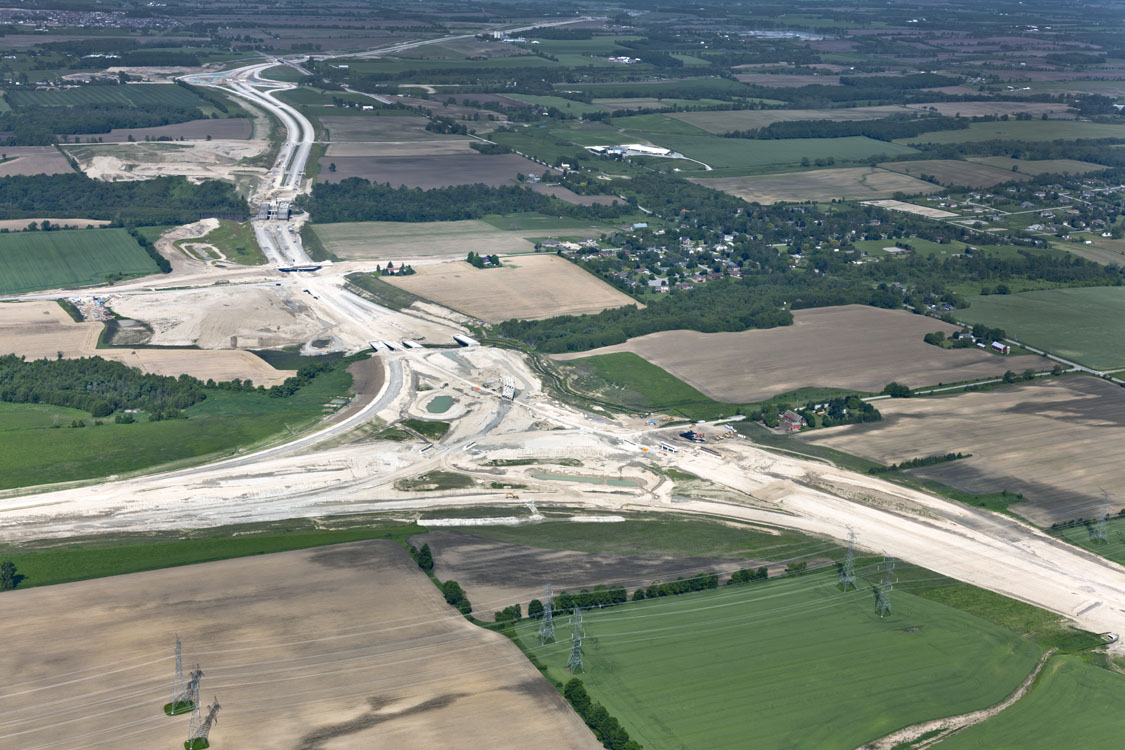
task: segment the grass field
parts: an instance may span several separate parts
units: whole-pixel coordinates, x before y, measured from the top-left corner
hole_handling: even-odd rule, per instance
[[[1110,516],[1106,524],[1107,542],[1095,541],[1092,536],[1093,528],[1088,528],[1084,525],[1051,531],[1052,534],[1072,544],[1119,563],[1125,565],[1125,518],[1117,514],[1125,507],[1125,502],[1118,500],[1110,504],[1108,509]],[[1101,516],[1102,508],[1099,508],[1085,517],[1095,519]]]
[[[261,265],[266,263],[266,259],[261,251],[249,222],[238,222],[222,219],[219,227],[203,237],[191,240],[176,242],[178,246],[198,244],[211,245],[231,261],[243,265]]]
[[[1066,120],[1036,120],[1024,121],[1008,120],[1010,121],[980,122],[971,124],[968,129],[931,132],[914,138],[900,140],[895,143],[912,144],[932,143],[943,144],[1002,139],[1007,140],[1039,141],[1085,139],[1125,138],[1125,125],[1095,123]]]
[[[1019,182],[1029,180],[1032,175],[982,163],[956,160],[920,160],[916,161],[887,162],[878,165],[882,168],[915,176],[927,175],[935,179],[942,185],[980,188],[1008,182]]]
[[[320,376],[292,397],[280,399],[256,393],[209,392],[206,400],[186,410],[189,419],[148,422],[143,414],[136,424],[120,425],[108,420],[99,427],[89,415],[76,416],[76,410],[48,406],[34,407],[4,404],[0,414],[1,422],[10,414],[18,415],[21,428],[0,428],[0,455],[5,456],[0,468],[0,489],[100,477],[129,472],[174,461],[225,453],[289,430],[297,430],[321,418],[324,403],[347,392],[352,376],[341,369]],[[86,427],[74,429],[68,427],[72,419],[85,417]],[[55,422],[64,426],[58,429],[51,428]]]
[[[0,266],[5,270],[0,276],[0,293],[14,294],[44,289],[105,283],[110,277],[123,278],[155,273],[159,270],[150,257],[123,228],[108,229],[70,230],[0,234]]]
[[[777,122],[812,120],[843,121],[853,121],[885,118],[894,114],[903,114],[911,112],[908,108],[898,105],[862,107],[820,110],[800,109],[726,110],[677,113],[670,116],[712,133],[719,134],[737,130],[748,130],[765,127]]]
[[[1019,173],[1033,176],[1048,173],[1071,174],[1083,174],[1107,169],[1104,165],[1068,159],[1030,160],[998,156],[993,157],[976,157],[968,159],[968,161],[987,165],[1010,171],[1014,167],[1018,168]]]
[[[1125,404],[1120,397],[1120,387],[1100,379],[1076,376],[1049,379],[980,392],[884,401],[878,404],[884,420],[869,425],[832,428],[801,435],[800,441],[844,451],[884,464],[899,463],[912,458],[956,452],[971,454],[969,458],[909,471],[909,475],[925,478],[967,493],[984,494],[1004,492],[1023,494],[1025,500],[1012,504],[1008,509],[1041,526],[1077,518],[1091,518],[1102,512],[1103,489],[1118,499],[1125,491],[1119,467],[1125,458],[1124,440]],[[1110,511],[1115,514],[1125,503],[1114,499]],[[1005,358],[1015,370],[1019,368],[1011,358]],[[1085,529],[1080,529],[1079,539],[1087,537]]]
[[[603,112],[610,111],[606,107],[554,96],[542,96],[523,94],[512,94],[511,98],[544,108],[551,107],[570,115],[581,116],[594,112]]]
[[[1084,662],[1080,656],[1058,656],[1048,663],[1031,691],[1013,706],[980,724],[964,730],[939,743],[942,750],[1053,750],[1057,748],[1109,748],[1120,744],[1120,730],[1115,718],[1125,697],[1125,676]]]
[[[969,308],[957,311],[957,318],[974,323],[983,323],[1004,329],[1010,337],[1057,355],[1097,369],[1105,370],[1125,368],[1125,328],[1119,324],[1125,314],[1125,287],[1091,287],[1037,291],[1008,295],[972,296]]]
[[[1033,668],[1041,651],[1036,644],[992,623],[938,603],[896,590],[893,613],[884,620],[875,615],[872,595],[866,587],[843,594],[837,589],[835,571],[744,587],[725,587],[717,591],[634,603],[617,608],[584,613],[584,682],[592,698],[604,704],[638,742],[654,750],[709,747],[808,747],[849,750],[911,723],[991,705],[1013,690]],[[522,643],[546,666],[550,677],[565,682],[569,643],[567,618],[557,617],[558,643],[541,648],[536,642],[534,621],[517,628]]]
[[[713,99],[704,99],[694,100],[686,99],[650,97],[652,98],[614,98],[594,99],[592,103],[613,111],[681,106],[686,107],[711,106],[724,104],[721,100]]]
[[[207,103],[186,88],[172,84],[146,84],[118,86],[86,86],[57,90],[9,91],[6,98],[14,109],[37,107],[66,106],[81,106],[99,104],[150,105],[163,105],[187,107],[207,107]]]
[[[748,201],[766,205],[779,202],[828,201],[841,198],[864,200],[888,198],[897,193],[933,192],[939,190],[937,186],[908,175],[872,167],[851,167],[836,169],[821,169],[789,173],[734,177],[701,178],[694,180],[699,184],[726,192]],[[758,143],[769,143],[778,141],[758,141]]]

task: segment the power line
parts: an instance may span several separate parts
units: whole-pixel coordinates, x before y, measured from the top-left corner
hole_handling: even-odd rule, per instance
[[[853,530],[849,534],[849,543],[845,559],[839,570],[838,582],[842,587],[843,591],[846,592],[849,585],[854,588],[858,588],[856,581],[855,566],[855,534]]]
[[[582,642],[583,637],[581,608],[575,607],[571,618],[573,626],[571,640],[571,651],[567,666],[568,671],[572,674],[583,673]]]
[[[209,747],[208,737],[211,729],[217,721],[217,716],[221,706],[215,697],[208,711],[207,717],[197,725],[198,709],[193,709],[192,725],[188,740],[185,744],[186,750],[195,750]]]
[[[541,644],[551,643],[555,641],[555,636],[553,618],[552,589],[551,584],[547,582],[543,614],[538,633],[539,640]]]
[[[885,558],[883,566],[883,576],[881,582],[877,586],[873,585],[872,588],[876,597],[876,611],[881,618],[891,613],[891,609],[890,594],[893,588],[893,580],[892,573],[895,563],[893,558]]]

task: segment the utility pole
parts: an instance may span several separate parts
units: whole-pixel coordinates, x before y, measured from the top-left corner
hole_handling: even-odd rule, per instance
[[[193,712],[193,720],[189,738],[185,743],[185,750],[201,750],[209,747],[208,735],[211,729],[217,722],[217,715],[221,707],[216,698],[214,698],[206,718],[197,725],[195,720],[199,711]]]
[[[855,552],[854,554],[855,542],[855,536],[854,531],[849,533],[849,544],[845,559],[839,571],[838,579],[838,583],[842,585],[843,591],[846,592],[849,585],[858,589],[854,566]]]
[[[1102,492],[1104,501],[1102,513],[1090,531],[1090,535],[1091,541],[1100,544],[1104,544],[1108,543],[1108,525],[1109,505],[1108,494],[1103,488]]]
[[[583,672],[582,645],[583,634],[582,629],[582,620],[580,608],[575,607],[572,617],[573,628],[571,641],[572,641],[571,653],[567,665],[568,671],[572,674],[577,674]]]
[[[550,582],[546,586],[546,593],[543,612],[538,635],[540,643],[544,644],[555,641],[553,617],[552,588]]]
[[[894,566],[894,558],[885,558],[883,567],[884,567],[883,577],[881,583],[877,586],[872,587],[876,597],[876,610],[881,618],[891,612],[890,593],[893,588],[893,580],[892,573]]]

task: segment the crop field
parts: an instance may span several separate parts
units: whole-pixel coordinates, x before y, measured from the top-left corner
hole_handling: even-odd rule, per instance
[[[971,296],[969,308],[957,311],[958,318],[974,323],[980,322],[1003,329],[1013,338],[1062,357],[1096,369],[1107,370],[1125,368],[1125,327],[1119,324],[1125,317],[1125,287],[1089,287],[1025,292],[1012,295]]]
[[[810,433],[801,439],[888,464],[919,457],[954,452],[972,453],[972,457],[909,472],[977,495],[998,492],[1022,493],[1026,500],[1011,505],[1009,509],[1042,526],[1079,517],[1092,518],[1102,511],[1102,489],[1119,498],[1125,487],[1120,467],[1125,457],[1125,406],[1118,386],[1092,377],[1074,376],[974,393],[912,399],[885,400],[878,404],[885,420],[859,429],[849,426]]]
[[[635,338],[625,343],[575,354],[556,355],[555,359],[568,360],[615,352],[632,351],[719,402],[751,403],[806,387],[830,388],[877,392],[892,380],[914,387],[962,381],[1001,375],[1006,369],[1049,368],[1052,362],[1036,357],[1005,358],[974,349],[948,350],[923,343],[925,333],[940,330],[949,333],[958,329],[936,320],[908,313],[857,305],[794,311],[794,325],[733,333],[701,333],[694,331],[666,331]]]
[[[517,174],[543,173],[543,167],[517,154],[484,155],[470,152],[432,156],[324,157],[320,159],[321,169],[318,179],[323,182],[338,182],[349,177],[362,177],[378,183],[388,183],[394,187],[402,186],[429,189],[456,185],[477,184],[497,186],[518,184]],[[331,172],[327,167],[331,162],[336,164],[336,172]]]
[[[0,147],[0,170],[0,177],[16,175],[61,174],[73,172],[73,168],[61,152],[53,146],[24,146],[20,147]]]
[[[570,115],[584,115],[596,112],[605,112],[609,109],[595,103],[589,103],[553,96],[540,96],[524,94],[513,94],[512,97],[522,102],[544,108],[552,107]]]
[[[798,109],[739,110],[691,112],[675,113],[670,116],[709,132],[719,134],[739,130],[748,130],[766,127],[776,122],[819,120],[839,122],[878,119],[898,114],[910,113],[908,108],[898,105],[846,108],[822,110]]]
[[[472,141],[464,140],[420,141],[373,141],[369,142],[353,141],[329,144],[325,153],[326,158],[320,161],[330,163],[339,157],[389,157],[432,156],[449,154],[472,155],[476,153],[469,145]],[[327,164],[321,163],[322,172],[327,170]]]
[[[691,107],[698,106],[711,106],[723,104],[723,100],[711,99],[702,99],[696,100],[672,98],[659,98],[655,97],[647,98],[637,97],[639,98],[609,98],[593,99],[592,103],[612,111],[618,111],[638,109],[652,109],[677,106]]]
[[[925,143],[945,144],[1002,139],[1007,140],[1038,141],[1085,139],[1125,138],[1125,125],[1073,121],[1069,120],[1038,120],[1024,121],[1008,120],[1010,121],[980,122],[971,124],[968,129],[933,132],[895,142],[904,144]]]
[[[114,129],[107,133],[93,134],[81,134],[69,137],[73,141],[85,142],[92,139],[106,143],[117,143],[128,142],[131,135],[135,141],[145,141],[147,137],[155,139],[166,137],[176,140],[182,137],[187,140],[205,139],[210,135],[213,139],[228,140],[243,140],[251,138],[253,131],[253,121],[248,118],[239,118],[233,117],[220,119],[202,119],[167,125],[144,128],[122,128]]]
[[[811,170],[800,172],[739,177],[701,178],[695,180],[698,184],[720,190],[748,201],[766,205],[780,202],[827,201],[840,198],[851,199],[876,199],[887,198],[899,192],[909,193],[932,192],[939,190],[937,186],[908,175],[872,167],[853,167],[849,168]],[[758,143],[775,143],[778,141],[758,141]]]
[[[464,140],[462,136],[449,136],[424,130],[429,121],[425,118],[417,115],[393,116],[379,116],[369,113],[351,116],[325,115],[316,117],[328,132],[328,139],[335,143],[341,142],[364,141],[421,141]]]
[[[103,325],[99,322],[76,323],[55,302],[21,302],[0,304],[0,354],[12,353],[32,358],[54,357],[61,352],[64,357],[103,356],[152,373],[177,376],[186,373],[202,379],[229,380],[236,377],[267,386],[278,384],[293,373],[289,371],[277,370],[247,351],[231,350],[96,348]]]
[[[544,254],[504,259],[504,267],[496,269],[477,269],[463,262],[456,262],[419,266],[415,275],[387,278],[389,282],[412,293],[487,322],[496,323],[513,318],[540,319],[560,315],[594,313],[605,309],[636,304],[633,299],[575,265],[554,255]]]
[[[210,736],[211,747],[348,750],[383,745],[416,750],[443,744],[460,747],[504,747],[512,735],[511,716],[521,716],[521,730],[552,737],[565,747],[595,750],[601,746],[557,693],[506,637],[473,626],[445,604],[439,591],[393,541],[369,541],[231,560],[7,593],[2,634],[11,640],[28,631],[39,634],[35,650],[8,650],[0,658],[0,681],[5,696],[6,736],[17,734],[27,746],[86,747],[105,739],[120,747],[174,747],[187,736],[189,716],[170,718],[162,713],[173,671],[172,655],[175,635],[182,638],[185,664],[203,666],[202,696],[208,703],[215,694],[224,708]],[[99,678],[96,694],[85,681],[64,678],[108,664],[114,668]],[[58,705],[65,705],[83,721],[58,721]],[[16,692],[10,685],[38,688]]]
[[[914,176],[929,175],[943,185],[982,188],[1008,182],[1021,182],[1030,179],[1031,175],[982,163],[956,160],[920,160],[916,161],[887,162],[879,165],[881,168]]]
[[[0,276],[0,292],[10,294],[46,289],[104,283],[109,276],[128,277],[156,273],[158,269],[150,257],[123,228],[12,233],[0,235],[0,266],[5,270]]]
[[[1071,119],[1075,116],[1069,112],[1066,104],[1054,102],[975,101],[977,102],[936,102],[905,105],[911,109],[929,112],[935,110],[939,114],[945,116],[955,116],[959,114],[963,117],[1014,115],[1024,113],[1040,118],[1045,112],[1050,118]]]
[[[411,543],[418,547],[429,543],[435,560],[434,573],[441,579],[455,579],[472,595],[477,617],[490,620],[493,612],[515,603],[525,603],[534,598],[542,599],[544,582],[549,579],[555,591],[575,592],[601,585],[624,585],[631,591],[638,586],[711,572],[727,574],[739,569],[769,565],[777,575],[784,571],[785,565],[780,558],[769,560],[731,558],[635,556],[552,550],[491,540],[452,531],[436,531],[411,538]],[[825,558],[823,564],[833,564]]]
[[[1125,516],[1119,514],[1125,504],[1119,501],[1109,506],[1109,517],[1106,523],[1107,538],[1104,542],[1093,537],[1095,526],[1087,527],[1083,522],[1071,527],[1066,527],[1050,530],[1051,534],[1069,543],[1111,560],[1125,566]],[[1092,516],[1091,520],[1101,517],[1102,509],[1098,509],[1097,513]]]
[[[810,85],[840,85],[840,75],[830,75],[771,73],[739,73],[734,76],[739,82],[760,86],[775,88],[781,88],[798,87]]]
[[[583,614],[583,681],[591,697],[603,704],[645,748],[794,747],[849,750],[912,723],[992,705],[1010,692],[1032,671],[1040,654],[1039,646],[983,619],[896,589],[892,615],[879,619],[868,587],[842,594],[835,585],[835,572],[634,603]],[[570,650],[567,617],[556,617],[557,643],[539,647],[533,621],[516,628],[523,643],[546,667],[552,679],[567,681],[565,667]],[[817,664],[811,672],[800,664]]]
[[[697,136],[670,134],[651,137],[660,145],[716,167],[743,168],[780,164],[796,164],[806,157],[811,160],[833,158],[837,161],[860,161],[876,156],[895,156],[913,153],[913,149],[905,148],[899,144],[880,141],[861,136],[832,138],[803,138],[768,140],[730,139],[711,136]]]
[[[140,84],[120,86],[87,86],[56,90],[36,90],[32,91],[16,90],[7,92],[7,100],[14,109],[37,107],[68,106],[81,106],[99,104],[150,105],[163,105],[187,107],[206,107],[207,103],[186,88],[172,84]]]
[[[1125,700],[1125,676],[1083,661],[1080,656],[1067,655],[1054,658],[1047,664],[1032,690],[1013,706],[980,724],[963,730],[940,743],[942,750],[1026,750],[1030,748],[1058,748],[1065,747],[1106,748],[1116,745],[1121,739],[1114,722],[1106,718],[1116,716],[1117,707]]]
[[[971,157],[968,161],[1008,170],[1017,167],[1020,173],[1034,176],[1047,173],[1070,174],[1083,174],[1107,169],[1104,165],[1068,159],[1031,160],[1015,159],[1009,157],[998,156],[994,157]]]
[[[516,232],[500,230],[483,221],[475,220],[410,223],[396,222],[363,222],[314,225],[313,229],[328,251],[343,260],[397,260],[424,257],[464,257],[471,250],[483,255],[534,252],[534,244],[524,238],[530,232]]]

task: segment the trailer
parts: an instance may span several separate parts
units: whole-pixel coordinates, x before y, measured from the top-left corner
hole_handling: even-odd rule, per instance
[[[453,341],[461,346],[466,347],[478,346],[481,344],[471,337],[461,334],[454,334],[452,337]]]

